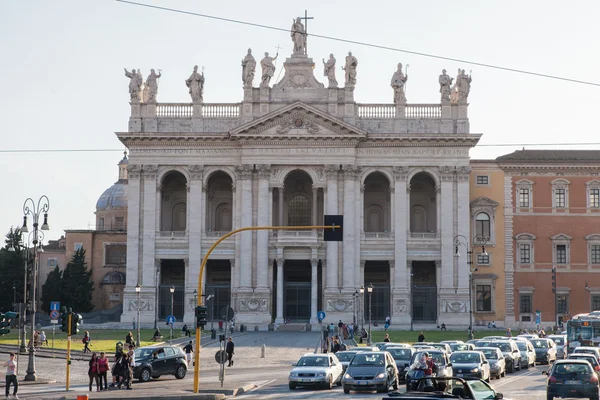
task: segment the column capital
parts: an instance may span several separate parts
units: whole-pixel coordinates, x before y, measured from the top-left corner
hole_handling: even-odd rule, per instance
[[[143,165],[142,170],[142,174],[145,179],[155,179],[157,176],[158,166],[156,165]]]
[[[311,259],[311,267],[316,268],[318,266],[318,262],[319,260],[315,258]]]
[[[256,166],[256,167],[258,174],[259,179],[269,179],[271,175],[271,168],[270,164],[260,164]]]
[[[235,258],[233,258],[229,260],[230,262],[230,264],[231,268],[235,268]]]
[[[442,181],[454,181],[455,179],[456,168],[451,166],[440,166],[439,169]]]
[[[202,180],[203,176],[204,166],[202,165],[190,165],[189,168],[190,175],[192,180]]]
[[[339,165],[326,165],[324,169],[326,176],[329,179],[334,179],[338,177],[338,174],[340,170]]]
[[[394,177],[395,180],[405,181],[407,178],[409,172],[409,168],[406,166],[396,166],[392,167],[392,173]]]
[[[344,174],[344,179],[347,180],[353,180],[357,178],[362,168],[353,164],[344,164],[346,165],[342,165],[342,171]]]
[[[245,165],[237,165],[235,166],[235,170],[238,175],[239,180],[247,180],[252,178],[253,170],[253,166],[248,164],[243,164]]]
[[[284,258],[282,257],[278,257],[276,260],[278,268],[279,267],[283,267],[284,263]]]
[[[128,179],[139,179],[141,175],[141,172],[142,166],[137,164],[132,164],[134,165],[128,165],[127,168]]]

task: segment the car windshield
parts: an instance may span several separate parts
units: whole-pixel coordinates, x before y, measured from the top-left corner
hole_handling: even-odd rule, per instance
[[[319,366],[326,367],[329,365],[328,358],[327,356],[320,356],[318,357],[303,357],[297,362],[296,366],[300,367],[311,366]]]
[[[348,361],[349,361],[355,356],[356,352],[340,352],[336,353],[336,355],[341,362]]]
[[[493,342],[488,345],[490,347],[495,347],[499,348],[502,352],[511,352],[511,347],[509,343],[500,343],[502,342],[496,343]]]
[[[450,357],[450,362],[455,363],[480,363],[481,359],[479,353],[471,352],[460,352],[458,353],[453,353]]]
[[[371,365],[384,365],[385,363],[384,354],[376,354],[360,353],[355,355],[355,356],[352,360],[350,365],[362,366]]]
[[[431,346],[435,348],[443,350],[447,350],[446,344],[441,344],[437,343],[439,344],[432,344]]]
[[[411,350],[407,348],[389,348],[385,350],[388,351],[392,356],[395,360],[402,359],[410,359],[412,354],[411,355]]]
[[[562,337],[553,337],[555,338],[550,338],[556,343],[554,344],[560,345],[564,345],[564,338]]]
[[[586,360],[592,364],[593,365],[597,364],[598,363],[594,356],[592,355],[587,356],[581,355],[582,356],[574,355],[573,356],[569,356],[569,359],[577,359]]]
[[[433,362],[439,366],[445,365],[445,362],[442,353],[438,352],[433,352],[429,351],[427,352],[433,361]],[[413,364],[417,361],[421,361],[425,352],[418,352],[413,355],[411,364]]]
[[[547,348],[549,347],[547,341],[543,340],[532,340],[531,342],[534,348]]]
[[[155,349],[149,348],[139,348],[134,351],[134,356],[136,360],[138,359],[142,359],[149,358]]]
[[[462,343],[464,344],[456,343],[458,344],[450,344],[450,347],[453,352],[458,351],[460,351],[469,350],[470,346],[467,344]]]
[[[552,373],[553,376],[562,375],[590,375],[592,372],[591,366],[588,364],[580,363],[574,364],[576,363],[559,363],[561,364],[556,364]]]
[[[479,340],[481,341],[477,341],[475,344],[476,347],[488,347],[488,346],[491,341],[485,340]]]
[[[524,351],[528,350],[527,349],[527,343],[523,341],[517,341],[516,343],[519,350]]]
[[[595,355],[596,354],[594,349],[576,348],[574,352],[575,353],[580,353],[591,354]]]
[[[498,359],[498,354],[496,350],[488,349],[483,349],[481,350],[486,358],[486,359],[490,360],[491,359]]]
[[[475,400],[494,399],[496,398],[496,394],[492,388],[484,382],[479,380],[469,380],[467,382],[474,396]]]

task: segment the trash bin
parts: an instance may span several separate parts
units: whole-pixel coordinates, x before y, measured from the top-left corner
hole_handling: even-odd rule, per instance
[[[213,329],[211,331],[211,339],[216,339],[216,331],[217,330]]]

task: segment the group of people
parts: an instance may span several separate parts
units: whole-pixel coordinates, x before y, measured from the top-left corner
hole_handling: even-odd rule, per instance
[[[116,387],[120,390],[123,385],[126,389],[132,389],[133,369],[135,362],[134,345],[130,344],[126,353],[121,345],[117,347],[113,361],[111,366],[109,361],[104,352],[101,352],[99,356],[94,352],[90,358],[88,371],[89,381],[89,391],[93,390],[92,386],[94,382],[98,392],[108,390],[108,387]],[[107,375],[109,370],[111,371],[112,381],[108,386]]]
[[[94,352],[91,357],[89,364],[88,374],[89,378],[89,391],[92,391],[92,385],[95,381],[96,387],[96,391],[100,391],[107,390],[107,374],[109,366],[109,362],[104,352],[101,352],[99,356]]]
[[[35,331],[33,337],[33,341],[34,347],[40,347],[46,345],[47,347],[48,343],[47,337],[44,331]]]

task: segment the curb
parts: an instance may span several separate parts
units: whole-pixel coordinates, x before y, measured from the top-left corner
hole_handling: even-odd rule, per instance
[[[39,379],[35,381],[26,381],[22,380],[18,381],[19,385],[19,387],[21,386],[42,385],[49,384],[53,384],[57,382],[56,380],[43,379]],[[5,387],[6,385],[4,381],[0,383],[0,387]]]

